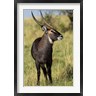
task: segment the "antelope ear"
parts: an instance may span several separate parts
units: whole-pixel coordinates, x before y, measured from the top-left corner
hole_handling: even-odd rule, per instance
[[[47,27],[45,26],[43,26],[41,27],[43,31],[47,33]]]

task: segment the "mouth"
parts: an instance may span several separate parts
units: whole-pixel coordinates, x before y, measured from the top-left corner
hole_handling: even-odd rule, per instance
[[[63,36],[61,34],[58,38],[57,36],[57,40],[62,40],[63,38]]]

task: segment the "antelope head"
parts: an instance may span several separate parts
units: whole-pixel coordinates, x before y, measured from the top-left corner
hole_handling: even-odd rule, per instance
[[[36,23],[41,26],[42,29],[46,34],[47,35],[50,42],[51,43],[52,43],[57,40],[62,40],[63,39],[63,35],[62,35],[55,29],[50,25],[49,25],[43,16],[42,12],[40,11],[41,16],[44,23],[43,24],[38,21],[33,14],[32,10],[31,13],[31,14]]]

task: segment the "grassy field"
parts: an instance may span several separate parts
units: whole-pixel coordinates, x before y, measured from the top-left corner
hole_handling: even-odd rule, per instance
[[[60,41],[56,41],[54,44],[53,49],[53,55],[52,72],[53,84],[51,85],[46,85],[49,86],[73,86],[73,34],[72,30],[69,30],[66,32],[61,31],[60,27],[56,29],[59,31],[59,29],[61,33],[64,37],[64,39]],[[32,18],[25,18],[24,21],[24,86],[36,86],[37,76],[37,74],[35,64],[33,59],[31,55],[31,47],[34,40],[38,37],[42,36],[43,33],[40,27],[36,24]],[[60,25],[60,21],[61,21],[61,25],[64,25],[64,27],[67,27],[70,22],[70,21],[67,16],[63,16],[59,17],[55,17],[57,18],[55,22],[57,22],[54,24],[58,24],[56,26]],[[40,82],[40,86],[46,86],[45,81],[45,80],[42,70],[41,71]]]

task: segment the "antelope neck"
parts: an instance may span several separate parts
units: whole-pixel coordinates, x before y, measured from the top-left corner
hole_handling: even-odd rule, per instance
[[[48,39],[51,45],[52,43],[53,45],[53,42],[49,35],[48,34]]]
[[[48,45],[53,45],[53,42],[49,35],[48,35],[45,33],[42,37],[41,41],[42,45],[44,43]]]

